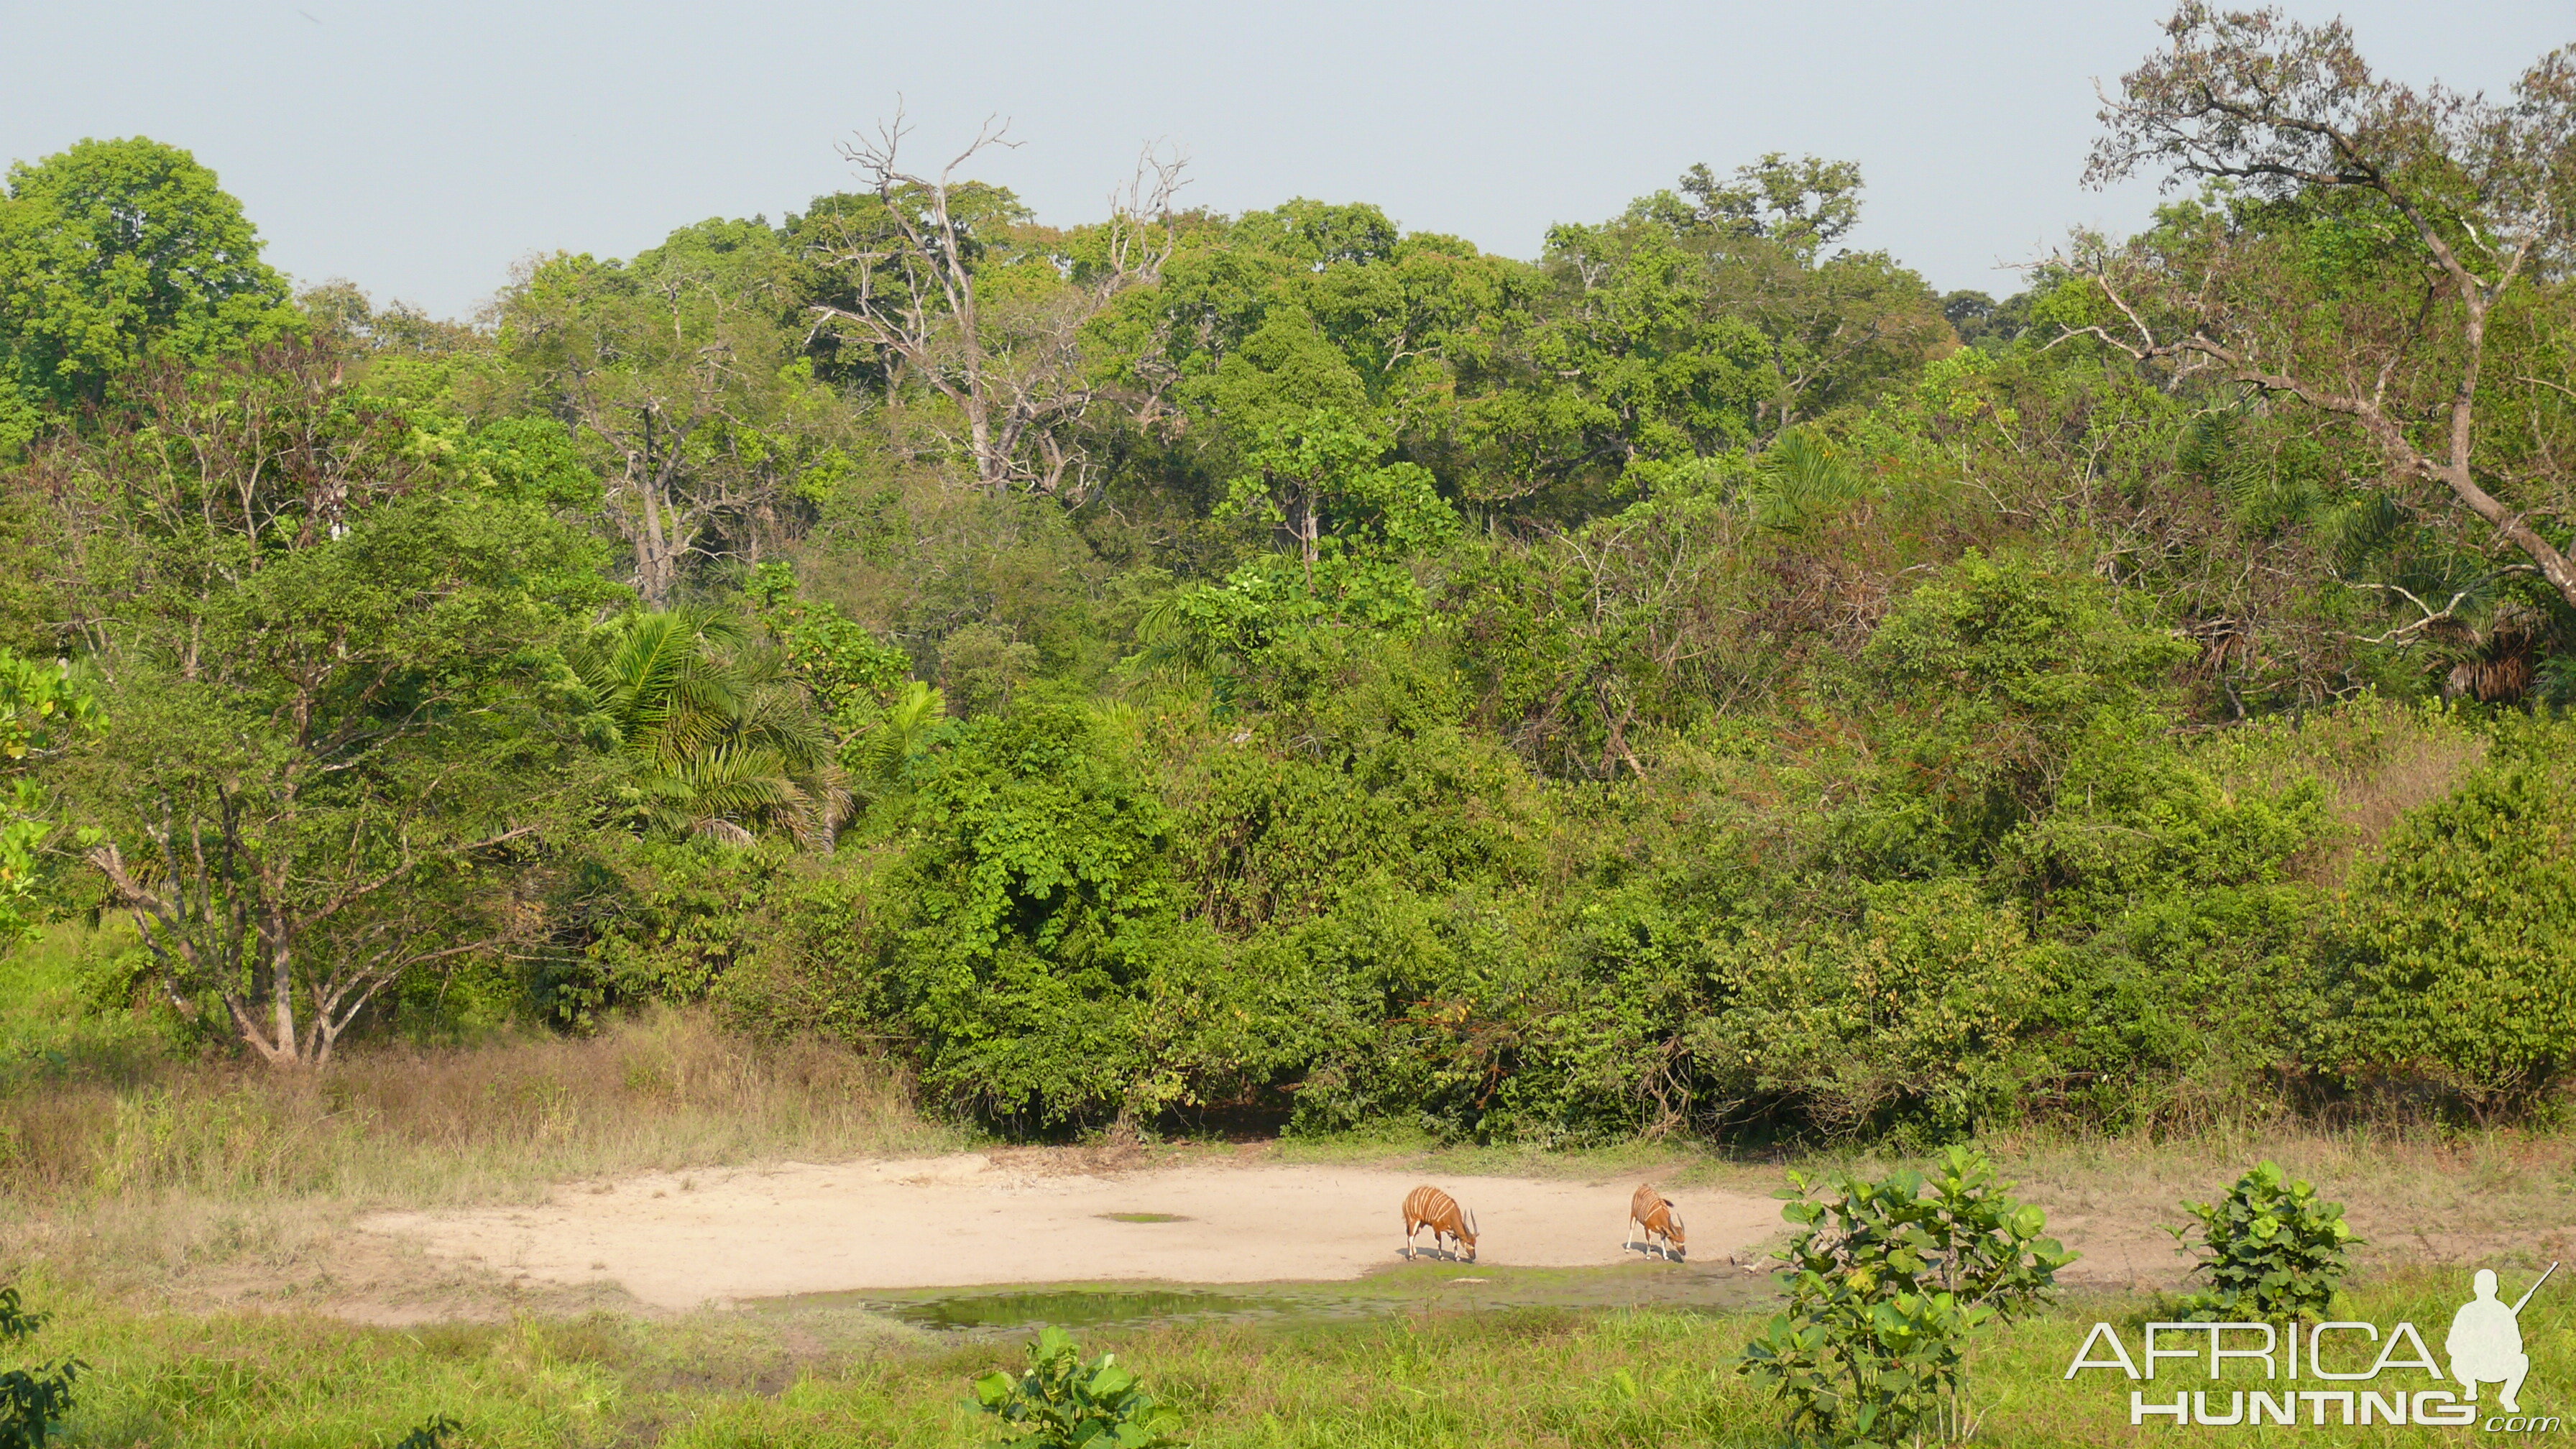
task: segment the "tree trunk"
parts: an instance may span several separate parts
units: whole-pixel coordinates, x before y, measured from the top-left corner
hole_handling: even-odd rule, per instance
[[[1297,502],[1294,529],[1300,545],[1305,587],[1310,598],[1314,593],[1315,587],[1314,576],[1319,554],[1319,538],[1317,489],[1311,480],[1304,480],[1296,493]]]

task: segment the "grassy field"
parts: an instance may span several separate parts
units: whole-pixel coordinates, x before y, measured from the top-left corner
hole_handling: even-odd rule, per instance
[[[471,1042],[362,1046],[316,1079],[176,1050],[145,1014],[100,1005],[96,981],[120,936],[58,925],[36,944],[0,958],[0,1265],[44,1263],[70,1280],[150,1301],[228,1307],[247,1288],[311,1280],[343,1227],[364,1212],[538,1201],[558,1182],[783,1160],[830,1161],[863,1154],[920,1155],[975,1145],[970,1134],[917,1115],[898,1069],[822,1043],[760,1043],[726,1030],[706,1011],[664,1010],[621,1020],[591,1038],[499,1032]],[[2090,1280],[2162,1286],[2177,1268],[2161,1229],[2184,1197],[2206,1197],[2251,1163],[2270,1156],[2350,1206],[2366,1269],[2551,1250],[2576,1222],[2576,1137],[2553,1131],[2319,1130],[2312,1124],[2275,1120],[2216,1125],[2179,1140],[1997,1135],[1980,1144],[2071,1232],[2080,1224],[2103,1243],[2084,1271]],[[1576,1151],[1443,1145],[1418,1134],[1391,1132],[1267,1145],[1267,1160],[1406,1162],[1439,1172],[1642,1177],[1767,1195],[1789,1167],[1881,1170],[1903,1159],[1870,1153],[1719,1153],[1688,1143],[1645,1142]],[[1207,1150],[1186,1142],[1141,1148],[1145,1158]]]
[[[142,1302],[220,1306],[329,1280],[351,1220],[373,1209],[527,1201],[566,1179],[775,1159],[948,1150],[966,1138],[915,1113],[900,1073],[844,1050],[814,1043],[760,1043],[724,1030],[705,1012],[655,1011],[588,1038],[501,1032],[470,1043],[370,1046],[315,1077],[174,1050],[139,1014],[98,1008],[84,979],[115,936],[60,927],[0,964],[0,1270],[40,1265],[71,1280]]]
[[[153,1315],[42,1280],[30,1285],[61,1315],[42,1345],[94,1365],[70,1444],[338,1449],[389,1442],[401,1429],[442,1411],[464,1422],[458,1443],[474,1446],[970,1446],[988,1435],[962,1401],[972,1375],[1017,1361],[1015,1340],[931,1335],[848,1310],[782,1315],[702,1314],[656,1323],[608,1314],[394,1330],[299,1315]],[[1225,1324],[1085,1333],[1086,1348],[1114,1350],[1184,1414],[1197,1445],[1220,1446],[1763,1445],[1778,1438],[1769,1410],[1727,1366],[1757,1319],[1665,1312],[1526,1309],[1475,1313],[1401,1312],[1366,1321],[1279,1327]],[[2085,1297],[1982,1340],[1975,1363],[1983,1442],[2015,1446],[2128,1444],[2172,1431],[2127,1426],[2127,1383],[2110,1373],[2060,1379],[2088,1325],[2102,1318],[2133,1327],[2155,1308],[2151,1298]],[[2536,1366],[2523,1406],[2540,1413],[2576,1411],[2576,1297],[2542,1295],[2526,1313],[2526,1344]],[[2385,1281],[2349,1296],[2341,1311],[2381,1323],[2411,1318],[2435,1345],[2462,1293],[2449,1275]],[[2431,1444],[2461,1430],[2314,1427],[2227,1430],[2233,1442]]]
[[[900,1075],[847,1051],[747,1041],[702,1013],[658,1012],[585,1039],[525,1035],[358,1051],[317,1082],[174,1053],[135,1018],[99,1009],[83,994],[96,943],[60,933],[12,960],[0,992],[0,1269],[53,1318],[31,1354],[89,1363],[68,1443],[81,1446],[378,1446],[437,1413],[463,1421],[462,1446],[970,1445],[987,1436],[962,1399],[971,1376],[1017,1360],[1014,1336],[937,1334],[845,1305],[655,1316],[612,1294],[529,1293],[462,1274],[436,1283],[420,1259],[362,1261],[350,1222],[371,1210],[530,1201],[563,1181],[761,1161],[936,1152],[975,1144],[913,1113]],[[1183,1411],[1199,1445],[1349,1446],[1771,1444],[1776,1422],[1728,1364],[1762,1315],[1594,1305],[1461,1309],[1438,1293],[1360,1317],[1086,1329],[1087,1347],[1116,1350]],[[2345,1201],[2366,1238],[2347,1317],[2415,1320],[2434,1344],[2465,1291],[2466,1268],[2427,1271],[2430,1261],[2532,1268],[2563,1253],[2576,1212],[2576,1144],[2560,1133],[2333,1133],[2259,1122],[2171,1142],[2006,1137],[1985,1145],[2055,1217],[2136,1251],[2138,1285],[2103,1267],[2057,1311],[1986,1335],[1976,1353],[1984,1443],[2114,1445],[2169,1431],[2126,1425],[2127,1384],[2102,1374],[2068,1385],[2059,1376],[2092,1321],[2144,1322],[2179,1267],[2157,1228],[2259,1157],[2275,1157]],[[1788,1167],[1885,1169],[1898,1161],[1859,1154],[1731,1155],[1654,1142],[1579,1152],[1450,1147],[1395,1134],[1267,1145],[1269,1160],[1403,1160],[1450,1173],[1630,1174],[1764,1192]],[[2576,1410],[2576,1285],[2537,1298],[2525,1318],[2535,1410]],[[407,1327],[370,1326],[369,1273],[408,1283]],[[2358,1442],[2361,1430],[2226,1430],[2249,1443]],[[1229,1148],[1180,1143],[1091,1149],[1127,1163]],[[2369,1430],[2370,1444],[2432,1443],[2449,1429]]]

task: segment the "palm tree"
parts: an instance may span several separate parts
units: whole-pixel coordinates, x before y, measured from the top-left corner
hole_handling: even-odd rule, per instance
[[[1792,429],[1763,453],[1753,495],[1755,519],[1766,527],[1793,532],[1860,493],[1861,482],[1831,449],[1802,429]]]
[[[932,729],[946,716],[943,692],[925,682],[913,679],[905,683],[877,720],[842,746],[841,759],[855,777],[857,788],[875,798],[897,783],[909,759],[926,746]]]
[[[827,848],[850,812],[851,798],[828,732],[775,651],[755,644],[739,619],[696,605],[627,615],[602,626],[574,655],[574,668],[634,770],[639,813],[647,827],[745,845],[762,833],[785,832],[807,847]]]

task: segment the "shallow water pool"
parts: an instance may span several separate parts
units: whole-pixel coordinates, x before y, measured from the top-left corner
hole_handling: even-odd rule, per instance
[[[1402,1312],[1463,1312],[1534,1308],[1600,1311],[1643,1308],[1711,1314],[1744,1311],[1776,1295],[1774,1279],[1732,1268],[1638,1263],[1598,1269],[1479,1269],[1470,1264],[1406,1265],[1347,1282],[1267,1284],[1220,1288],[1150,1283],[1031,1285],[1025,1287],[808,1294],[746,1302],[743,1309],[766,1314],[856,1309],[934,1331],[966,1334],[1019,1332],[1045,1325],[1069,1328],[1225,1321],[1287,1324],[1364,1318]]]

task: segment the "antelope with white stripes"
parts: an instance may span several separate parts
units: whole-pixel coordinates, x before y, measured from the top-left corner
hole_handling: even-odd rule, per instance
[[[1407,1195],[1403,1208],[1407,1240],[1406,1257],[1415,1256],[1415,1235],[1423,1228],[1429,1227],[1435,1234],[1434,1252],[1441,1252],[1444,1239],[1458,1244],[1465,1250],[1465,1262],[1476,1262],[1477,1227],[1473,1215],[1465,1211],[1453,1197],[1438,1189],[1424,1184]],[[1449,1256],[1456,1257],[1454,1249]]]
[[[1632,1225],[1644,1227],[1645,1241],[1641,1250],[1654,1251],[1658,1237],[1662,1240],[1662,1253],[1668,1259],[1682,1259],[1685,1255],[1685,1233],[1683,1224],[1672,1201],[1664,1196],[1650,1183],[1639,1186],[1632,1198],[1629,1220]],[[1639,1247],[1632,1237],[1625,1247]]]

